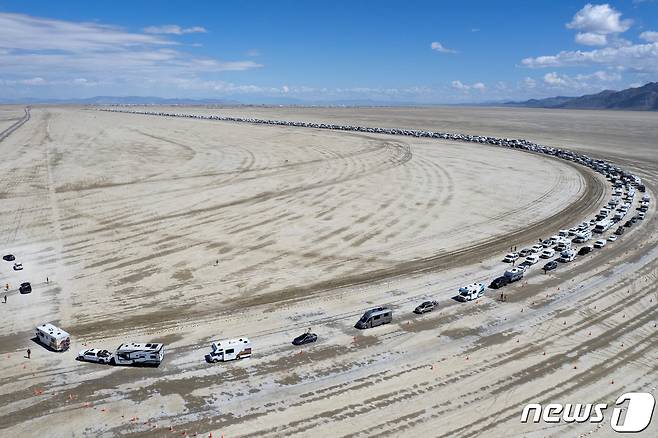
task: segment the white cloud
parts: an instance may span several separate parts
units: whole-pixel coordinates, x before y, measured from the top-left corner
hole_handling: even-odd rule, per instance
[[[554,72],[552,72],[544,75],[543,79],[544,83],[550,86],[563,86],[567,84],[567,82],[565,78],[561,77],[558,73]]]
[[[607,85],[605,83],[615,82],[621,80],[621,75],[617,72],[598,71],[588,74],[580,74],[572,76],[555,72],[546,73],[543,77],[543,84],[549,87],[576,90],[598,90]]]
[[[462,83],[462,82],[458,80],[455,80],[451,82],[452,89],[453,88],[459,90],[461,90],[467,92],[472,89],[475,90],[482,92],[486,89],[486,85],[481,82],[477,82],[470,85]]]
[[[651,42],[658,42],[658,32],[654,31],[645,31],[640,34],[640,38],[646,41]]]
[[[226,61],[207,57],[195,56],[180,50],[178,42],[160,36],[129,32],[117,27],[96,23],[64,21],[30,16],[22,14],[0,13],[0,73],[5,79],[2,84],[16,86],[53,85],[86,86],[114,83],[138,87],[147,80],[155,81],[178,76],[192,77],[201,74],[211,74],[226,71],[239,71],[257,68],[262,66],[251,60]],[[39,77],[43,82],[34,80]]]
[[[623,67],[642,72],[649,72],[654,73],[658,72],[658,43],[649,43],[647,44],[635,44],[618,47],[609,47],[587,51],[562,51],[555,55],[525,58],[520,62],[523,66],[531,68],[547,68],[582,66],[599,65],[614,67]]]
[[[144,32],[150,34],[167,34],[180,35],[192,33],[206,33],[207,31],[204,27],[198,26],[191,27],[187,28],[183,28],[178,25],[163,25],[159,26],[150,26],[143,29]]]
[[[126,32],[113,26],[101,25],[96,23],[72,22],[35,17],[22,14],[0,13],[0,49],[35,51],[57,50],[73,52],[96,50],[118,50],[141,46],[162,46],[173,45],[177,43],[155,36]]]
[[[522,83],[522,87],[526,89],[534,89],[536,86],[537,85],[535,80],[529,77],[525,77]]]
[[[444,47],[440,42],[431,42],[431,49],[438,52],[443,53],[457,53],[457,51],[455,50]]]
[[[619,33],[624,32],[630,28],[632,20],[626,19],[622,20],[620,12],[609,6],[609,4],[593,5],[588,3],[579,11],[575,14],[571,22],[566,25],[569,29],[575,29],[590,33],[605,34]]]
[[[578,33],[575,38],[575,41],[580,44],[594,46],[603,46],[607,44],[607,36],[604,34],[600,34],[588,32]]]

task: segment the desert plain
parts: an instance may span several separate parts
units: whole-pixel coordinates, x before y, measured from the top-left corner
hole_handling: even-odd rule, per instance
[[[610,197],[610,185],[602,176],[583,166],[538,154],[462,142],[313,129],[105,112],[93,107],[32,106],[29,119],[0,141],[0,230],[1,252],[14,254],[25,268],[15,272],[7,261],[0,264],[0,284],[8,286],[6,303],[0,303],[0,435],[21,437],[206,436],[244,437],[319,436],[615,436],[609,423],[522,424],[520,417],[526,403],[607,403],[612,406],[621,393],[639,391],[658,395],[658,307],[655,196],[658,179],[658,114],[642,112],[464,108],[130,107],[124,109],[308,121],[433,130],[527,139],[607,159],[641,176],[653,201],[647,217],[605,247],[545,275],[538,264],[530,268],[523,281],[505,287],[506,301],[490,288],[480,300],[460,304],[454,298],[460,285],[475,282],[489,283],[509,266],[500,260],[511,247],[524,248],[594,216]],[[157,369],[109,366],[75,361],[77,351],[90,347],[114,350],[121,342],[164,342],[166,358]],[[203,359],[213,340],[248,337],[254,345],[252,358],[212,365]],[[62,353],[50,352],[33,341],[35,325],[52,322],[71,333],[71,349]],[[393,323],[364,331],[352,327],[366,309],[382,305],[394,309]],[[0,106],[0,133],[24,120],[24,106]],[[318,342],[296,348],[290,340],[309,329],[318,334]],[[438,300],[438,310],[419,316],[411,313],[420,301]],[[33,293],[21,296],[16,288],[23,280],[32,282]],[[656,418],[640,436],[657,436]]]

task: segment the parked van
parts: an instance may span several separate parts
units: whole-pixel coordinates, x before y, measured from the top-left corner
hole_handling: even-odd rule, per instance
[[[64,351],[68,349],[70,345],[70,335],[63,330],[49,323],[47,323],[36,327],[36,339],[42,344],[56,351]]]
[[[133,343],[122,343],[117,349],[114,358],[114,363],[118,365],[147,365],[158,366],[162,361],[164,357],[164,344],[154,343]]]
[[[356,328],[361,329],[365,329],[375,327],[384,324],[390,323],[392,320],[392,310],[388,308],[384,307],[378,307],[366,311],[355,325]]]
[[[252,346],[248,338],[241,338],[239,339],[233,339],[216,342],[211,343],[211,351],[207,356],[208,362],[213,362],[237,360],[244,358],[250,357],[252,353]]]

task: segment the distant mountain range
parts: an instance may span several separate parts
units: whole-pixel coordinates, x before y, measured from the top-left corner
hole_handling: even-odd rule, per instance
[[[560,96],[541,99],[532,99],[521,102],[504,102],[506,106],[528,107],[535,108],[554,108],[577,109],[605,109],[654,111],[658,110],[658,82],[651,82],[641,87],[625,89],[621,91],[605,90],[600,93],[575,97]]]

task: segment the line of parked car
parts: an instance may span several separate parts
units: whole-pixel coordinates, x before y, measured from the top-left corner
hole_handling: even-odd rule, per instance
[[[503,261],[514,264],[520,257],[525,257],[524,262],[505,271],[504,275],[493,280],[490,286],[495,289],[522,279],[527,269],[543,259],[549,259],[559,252],[559,261],[567,263],[575,259],[576,253],[570,244],[586,242],[592,238],[592,231],[601,233],[623,218],[630,207],[636,189],[642,193],[646,190],[640,178],[604,160],[595,159],[568,150],[540,145],[523,139],[513,139],[390,128],[374,128],[306,122],[295,122],[246,118],[122,110],[105,108],[99,110],[104,111],[228,121],[377,133],[447,139],[489,144],[549,155],[584,165],[604,175],[613,185],[613,197],[608,204],[608,208],[602,210],[596,218],[568,230],[560,230],[558,234],[520,251],[507,254]],[[114,353],[104,349],[90,348],[80,351],[77,356],[78,360],[117,365],[159,365],[164,358],[164,343],[133,343],[120,344]],[[212,342],[210,352],[205,356],[208,362],[236,360],[252,356],[252,345],[248,337]],[[66,351],[70,344],[70,334],[50,323],[37,327],[36,337],[39,342],[55,351]],[[366,311],[354,326],[358,329],[368,329],[392,322],[393,310],[387,307],[376,307]],[[460,287],[456,299],[460,301],[469,301],[477,299],[484,295],[486,288],[484,283],[476,282]],[[294,346],[317,342],[318,335],[309,331],[293,339]],[[438,307],[438,301],[427,300],[416,307],[414,313],[421,314],[433,311]],[[626,222],[625,227],[631,226],[636,220],[642,220],[649,205],[649,198],[646,194],[638,208],[641,214]],[[620,202],[626,186],[625,202],[608,222],[601,223]],[[557,260],[550,260],[544,266],[545,272],[557,268]],[[608,241],[613,241],[625,231],[620,226],[613,236],[608,237]],[[595,247],[602,248],[607,243],[603,238],[595,241]],[[585,253],[591,251],[585,246],[578,251]]]

